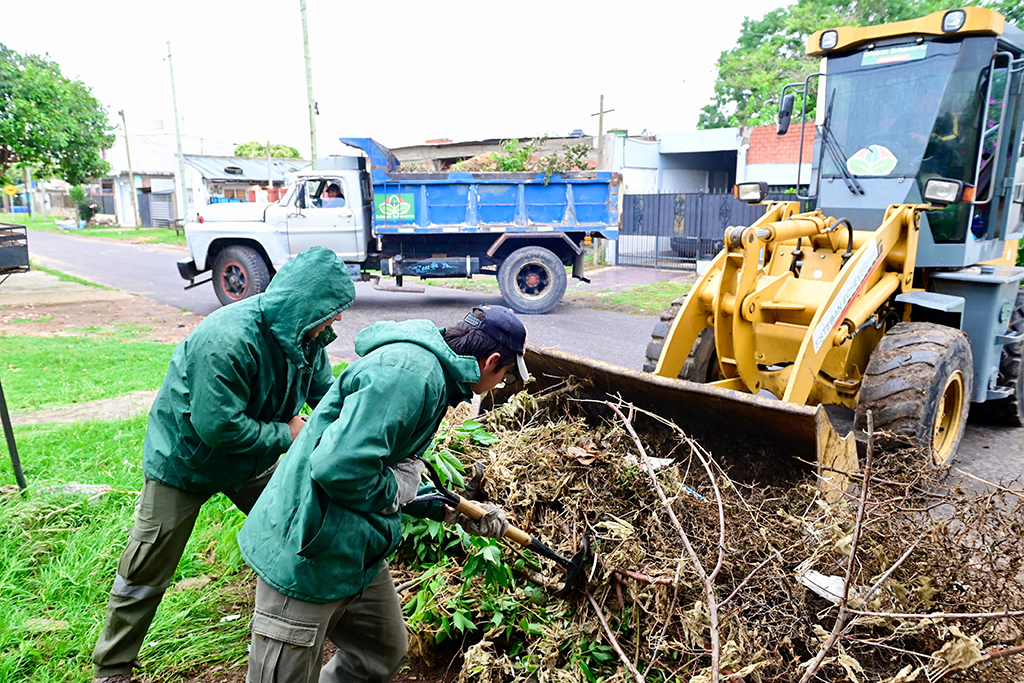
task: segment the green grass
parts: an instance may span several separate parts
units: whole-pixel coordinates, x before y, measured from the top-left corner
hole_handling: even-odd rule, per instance
[[[50,232],[87,237],[98,237],[121,240],[137,240],[152,244],[186,244],[185,232],[177,233],[173,229],[163,228],[150,228],[112,227],[100,226],[81,229],[64,230],[54,223],[52,226],[44,225],[34,227]]]
[[[34,216],[30,218],[27,214],[20,214],[4,213],[0,212],[0,222],[17,224],[18,225],[24,225],[32,229],[40,229],[44,230],[51,229],[57,229],[56,222],[56,218],[48,216]]]
[[[147,341],[121,342],[144,328],[140,326],[110,327],[112,339],[98,339],[87,337],[41,337],[12,335],[0,336],[0,365],[7,402],[11,410],[49,408],[91,400],[119,396],[133,391],[158,388],[164,377],[174,345]]]
[[[0,501],[0,681],[27,681],[35,683],[84,682],[91,681],[91,650],[102,626],[108,593],[134,517],[135,494],[142,486],[141,451],[147,418],[141,416],[130,420],[26,427],[15,429],[30,494],[23,497],[11,495]],[[217,495],[203,509],[171,586],[191,577],[211,577],[210,583],[170,590],[163,601],[140,655],[143,675],[178,681],[187,671],[217,663],[233,666],[245,660],[251,602],[248,583],[235,539],[244,517],[225,497]],[[108,485],[117,490],[88,501],[84,495],[68,495],[38,492],[41,487],[65,485],[70,482]],[[0,444],[0,485],[14,482],[6,451]],[[221,623],[222,618],[236,615],[240,618]]]
[[[499,293],[499,287],[496,278],[492,275],[480,274],[471,279],[463,278],[454,278],[428,279],[414,284],[420,284],[472,292],[489,293]]]
[[[52,316],[38,316],[40,317],[28,318],[19,318],[11,320],[10,322],[16,324],[36,322],[48,322],[52,320]]]
[[[106,286],[83,279],[63,272],[58,270],[41,266],[34,262],[31,262],[31,269],[39,271],[56,277],[62,281],[75,283],[103,290],[111,290],[111,288]]]
[[[639,315],[658,315],[675,299],[686,295],[692,287],[692,283],[684,283],[673,281],[662,281],[646,285],[641,285],[621,291],[576,292],[579,302],[591,307],[607,309]]]

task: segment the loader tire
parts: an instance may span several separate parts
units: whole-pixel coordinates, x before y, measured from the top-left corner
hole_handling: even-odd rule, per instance
[[[251,247],[236,245],[223,248],[216,256],[213,272],[213,283],[215,292],[221,305],[227,305],[255,295],[265,291],[270,281],[269,269],[261,254]]]
[[[1024,426],[1024,375],[1021,371],[1024,342],[1004,345],[1000,361],[998,387],[1013,387],[1013,394],[1006,398],[988,401],[974,406],[972,410],[986,422],[1017,427]],[[1014,309],[1009,322],[1009,334],[1024,334],[1024,290],[1018,292]]]
[[[673,301],[662,313],[659,321],[652,331],[652,337],[646,349],[643,372],[651,373],[655,370],[667,336],[677,315],[685,300],[685,296]]]
[[[868,410],[872,413],[875,444],[883,451],[894,451],[903,448],[927,448],[931,455],[930,463],[939,466],[947,465],[956,452],[966,427],[973,381],[973,362],[970,343],[961,330],[931,323],[911,322],[897,324],[883,336],[870,358],[863,379],[854,417],[858,435],[866,433]]]
[[[677,378],[699,383],[708,383],[722,379],[718,362],[713,328],[709,326],[702,330],[690,351]],[[654,372],[666,340],[674,321],[686,298],[685,296],[675,300],[662,314],[659,322],[652,332],[652,338],[647,347],[645,354],[644,372]]]

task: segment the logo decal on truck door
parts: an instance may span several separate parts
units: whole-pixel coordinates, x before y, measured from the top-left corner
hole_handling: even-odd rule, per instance
[[[414,206],[415,200],[414,193],[374,193],[374,202],[375,211],[374,216],[375,222],[392,223],[412,223],[415,218],[415,210]]]

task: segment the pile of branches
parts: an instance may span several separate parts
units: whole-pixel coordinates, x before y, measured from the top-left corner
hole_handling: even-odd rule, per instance
[[[466,630],[461,681],[576,681],[604,676],[638,681],[885,681],[890,683],[1024,679],[1024,546],[1021,542],[1024,507],[1019,496],[1001,485],[971,488],[953,484],[947,472],[921,465],[929,460],[922,452],[877,455],[872,440],[848,491],[826,497],[814,480],[780,486],[738,484],[699,443],[669,422],[660,421],[672,436],[655,438],[635,431],[637,409],[610,401],[599,406],[606,419],[599,426],[578,417],[568,393],[541,410],[533,399],[522,393],[483,420],[497,440],[485,446],[471,441],[452,449],[465,464],[482,463],[482,494],[507,510],[513,522],[569,557],[587,537],[591,546],[585,585],[563,600],[549,595],[561,575],[552,564],[506,545],[504,557],[516,579],[497,594],[479,577],[467,582],[465,568],[476,555],[473,548],[445,555],[444,567],[430,575],[430,598],[441,608],[456,597],[474,606],[473,628]],[[529,606],[529,616],[511,624],[490,618],[503,598]],[[429,657],[439,630],[422,623],[416,629],[421,652]]]

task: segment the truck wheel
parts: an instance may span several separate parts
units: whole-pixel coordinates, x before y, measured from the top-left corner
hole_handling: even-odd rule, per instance
[[[565,291],[567,278],[565,267],[555,254],[549,250],[541,247],[532,246],[519,249],[511,253],[500,266],[497,277],[502,296],[512,309],[521,314],[543,314],[551,311],[560,301]]]
[[[268,286],[270,279],[268,266],[259,253],[250,247],[236,245],[227,247],[219,252],[215,260],[213,275],[213,283],[216,295],[223,306],[263,292]]]
[[[988,401],[974,406],[974,410],[987,422],[1018,427],[1024,426],[1024,375],[1021,371],[1024,342],[1004,345],[1000,361],[998,387],[1013,387],[1014,394],[1006,398]],[[1014,309],[1009,322],[1009,333],[1014,334],[1024,334],[1024,291],[1018,291]]]
[[[884,452],[909,447],[927,448],[931,454],[930,463],[940,466],[946,465],[956,453],[966,426],[973,384],[973,360],[969,341],[961,330],[930,323],[898,323],[885,334],[871,356],[864,375],[855,414],[855,425],[859,434],[867,430],[866,413],[872,411],[876,443]]]

